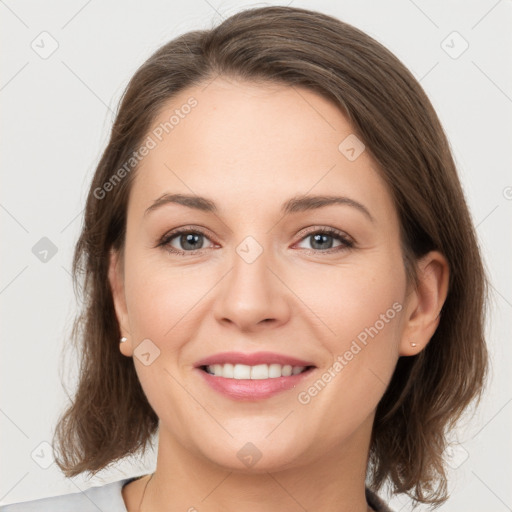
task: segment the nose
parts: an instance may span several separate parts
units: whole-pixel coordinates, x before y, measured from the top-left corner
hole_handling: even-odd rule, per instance
[[[217,289],[218,293],[214,303],[214,315],[217,321],[224,324],[235,326],[242,331],[249,332],[284,325],[290,318],[290,293],[287,287],[283,284],[284,280],[277,270],[268,266],[270,262],[265,250],[261,255],[254,261],[249,263],[237,254],[234,255],[232,269],[222,281]]]

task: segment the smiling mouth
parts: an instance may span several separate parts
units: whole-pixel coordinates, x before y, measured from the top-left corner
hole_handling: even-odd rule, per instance
[[[251,366],[243,364],[233,364],[227,363],[225,364],[201,365],[200,369],[215,377],[220,377],[238,380],[255,380],[272,379],[297,375],[306,372],[315,366],[298,366],[275,364],[260,364]]]

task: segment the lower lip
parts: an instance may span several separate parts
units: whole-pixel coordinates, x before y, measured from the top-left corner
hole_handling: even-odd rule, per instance
[[[217,377],[199,368],[198,369],[209,386],[216,391],[230,398],[240,400],[256,400],[269,398],[279,393],[293,388],[310,375],[314,368],[310,368],[300,374],[283,377],[263,379],[237,379]]]

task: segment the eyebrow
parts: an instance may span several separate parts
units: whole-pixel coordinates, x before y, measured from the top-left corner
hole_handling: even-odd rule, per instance
[[[350,206],[362,212],[371,222],[375,222],[374,218],[366,207],[357,201],[347,197],[341,196],[317,195],[303,195],[293,197],[284,203],[281,208],[281,213],[284,215],[316,209],[336,204]],[[205,212],[215,213],[218,212],[217,205],[211,200],[200,196],[183,194],[173,194],[165,193],[155,200],[144,212],[144,216],[161,207],[168,204],[178,204]]]

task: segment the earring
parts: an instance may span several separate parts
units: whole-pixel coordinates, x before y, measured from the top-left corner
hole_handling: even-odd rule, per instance
[[[410,342],[410,344],[412,347],[416,347],[418,345],[414,342]]]
[[[121,337],[120,339],[120,343],[123,343],[127,341],[127,338],[125,337]]]

